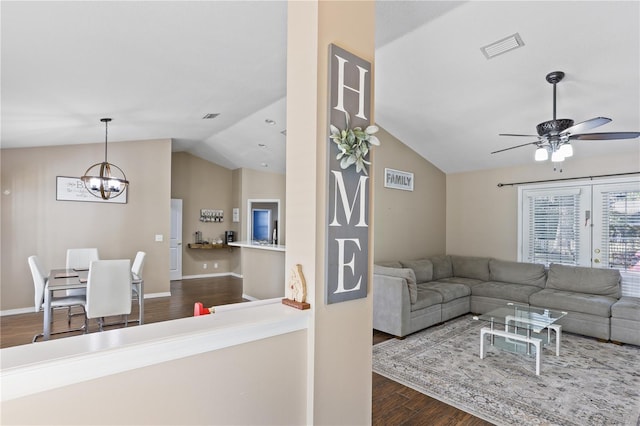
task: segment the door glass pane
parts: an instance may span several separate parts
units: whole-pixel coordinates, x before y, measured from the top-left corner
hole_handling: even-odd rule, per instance
[[[635,184],[594,187],[594,214],[594,241],[597,241],[594,256],[594,266],[619,269],[622,277],[622,295],[640,297],[640,187]]]
[[[525,239],[527,243],[524,249],[524,261],[534,263],[541,263],[547,265],[551,263],[560,263],[570,265],[580,265],[581,255],[584,250],[584,233],[581,228],[581,200],[580,191],[566,192],[554,190],[543,193],[539,192],[527,194],[526,199],[525,229],[526,234]]]

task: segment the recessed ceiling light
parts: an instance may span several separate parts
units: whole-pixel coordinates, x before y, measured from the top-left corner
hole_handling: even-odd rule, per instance
[[[261,165],[261,166],[266,168],[267,166],[268,168],[268,164],[266,162],[262,162]]]
[[[507,52],[518,48],[524,46],[522,39],[518,33],[509,36],[481,48],[482,52],[487,59],[490,59],[494,57]]]
[[[203,119],[213,119],[220,115],[220,113],[209,113],[205,115],[204,114]]]
[[[258,143],[258,147],[263,148],[267,147],[266,146],[266,144],[262,143]]]
[[[269,125],[274,125],[277,123],[274,120],[270,119],[265,119],[265,123]]]

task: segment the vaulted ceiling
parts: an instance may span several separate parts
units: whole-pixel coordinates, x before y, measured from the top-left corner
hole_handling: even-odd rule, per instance
[[[104,129],[98,119],[110,116],[109,141],[173,138],[175,151],[187,151],[229,168],[243,167],[284,172],[286,89],[286,1],[212,2],[22,2],[4,1],[0,4],[1,20],[2,148],[104,142]],[[571,118],[578,122],[601,115],[614,120],[596,131],[639,131],[640,123],[640,3],[636,1],[467,1],[378,1],[376,21],[376,122],[447,173],[520,165],[533,162],[533,145],[493,155],[489,152],[527,142],[527,138],[499,137],[498,133],[535,133],[535,125],[552,118],[552,86],[544,80],[548,71],[562,70],[567,76],[558,86],[558,118]],[[575,141],[576,158],[601,155],[613,151],[639,156],[640,139],[603,141]],[[516,33],[522,38],[525,46],[487,60],[479,48]],[[220,114],[214,119],[202,119],[208,113]]]

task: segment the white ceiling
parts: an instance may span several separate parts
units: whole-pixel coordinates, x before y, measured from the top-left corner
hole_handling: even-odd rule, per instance
[[[110,116],[109,141],[174,138],[174,151],[186,151],[232,169],[240,167],[284,172],[286,88],[286,1],[46,2],[23,2],[1,1],[1,148],[104,142],[104,128],[98,119]],[[535,124],[552,118],[552,86],[544,80],[548,71],[563,70],[567,76],[558,86],[558,118],[573,118],[576,123],[597,116],[611,117],[614,121],[593,131],[640,131],[640,3],[636,1],[532,1],[445,1],[386,1],[377,3],[376,47],[376,122],[447,173],[532,163],[534,146],[491,155],[491,151],[530,141],[526,138],[499,137],[498,133],[535,133]],[[639,156],[639,139],[623,141],[575,141],[575,158],[600,155],[612,150]],[[480,47],[518,32],[526,46],[487,61]],[[221,113],[215,120],[202,120],[206,113]],[[275,120],[276,125],[265,124],[265,119]]]

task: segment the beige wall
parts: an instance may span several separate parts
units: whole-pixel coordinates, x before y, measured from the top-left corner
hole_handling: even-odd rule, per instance
[[[110,204],[90,202],[56,201],[56,176],[81,176],[88,166],[104,159],[104,144],[93,144],[2,150],[1,213],[1,310],[6,310],[33,307],[33,283],[27,263],[27,256],[38,255],[45,269],[65,266],[67,249],[77,247],[98,247],[101,259],[133,258],[138,250],[147,252],[144,275],[146,293],[169,293],[169,261],[171,152],[171,140],[149,140],[151,141],[109,142],[109,161],[124,169],[130,184],[127,204]],[[164,242],[155,242],[156,233],[164,236]]]
[[[113,375],[9,401],[2,402],[0,423],[14,425],[25,424],[58,425],[204,425],[302,425],[306,423],[306,347],[307,331],[300,331],[274,337]]]
[[[248,248],[240,248],[241,256],[240,272],[243,278],[243,293],[251,298],[264,299],[284,296],[285,280],[285,257],[283,252],[279,252]],[[248,211],[248,199],[259,199],[280,200],[279,244],[286,244],[286,176],[280,173],[264,172],[248,169],[241,169],[234,172],[234,187],[240,188],[238,199],[240,211],[239,240],[248,240],[251,235],[247,235]],[[272,219],[277,221],[277,216]]]
[[[583,159],[570,159],[566,161],[562,173],[554,172],[550,163],[533,163],[525,166],[446,175],[447,197],[446,250],[448,254],[488,256],[506,260],[517,260],[517,186],[496,187],[498,183],[502,183],[576,177],[632,172],[640,171],[640,153],[633,154],[605,156]]]
[[[242,254],[242,264],[247,266],[242,269],[243,279],[243,294],[252,298],[259,299],[267,299],[285,296],[285,253],[280,251],[276,251],[246,248],[244,247],[239,249]]]
[[[370,293],[367,298],[329,305],[324,303],[326,247],[327,169],[326,152],[328,144],[327,98],[328,88],[328,45],[333,42],[374,64],[375,3],[370,1],[347,2],[322,1],[290,2],[288,7],[287,68],[287,238],[286,269],[301,263],[306,279],[313,317],[309,339],[309,363],[307,370],[309,383],[308,418],[305,424],[368,424],[371,420],[371,352],[372,306]]]
[[[380,146],[374,148],[374,160],[375,222],[374,226],[375,244],[374,261],[382,261],[404,259],[411,259],[445,253],[446,231],[446,175],[382,128],[377,134],[381,142]],[[384,168],[389,168],[414,173],[414,192],[384,188]]]
[[[187,245],[195,242],[195,231],[201,231],[203,239],[210,241],[224,238],[224,232],[228,230],[239,232],[239,223],[232,223],[233,191],[233,178],[234,174],[231,170],[184,152],[177,152],[172,155],[172,172],[171,198],[183,199],[183,221],[182,270],[183,276],[224,273],[233,272],[239,262],[239,249],[215,249],[211,250],[189,249]],[[200,222],[200,209],[224,210],[224,222]],[[219,268],[213,267],[216,262]]]

